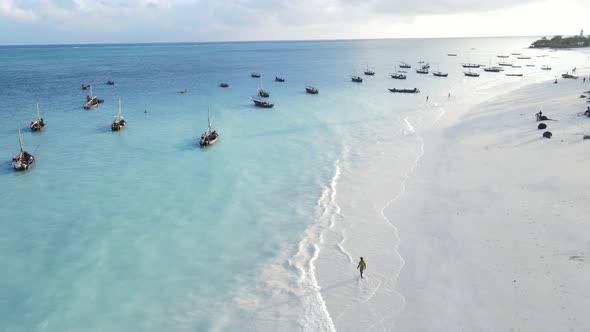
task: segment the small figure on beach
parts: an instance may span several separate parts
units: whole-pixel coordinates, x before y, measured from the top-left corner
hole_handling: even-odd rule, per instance
[[[586,78],[584,76],[583,81],[584,84],[586,82]]]
[[[554,83],[555,84],[557,84],[558,83],[557,78],[556,76]]]
[[[586,111],[584,112],[584,116],[585,115],[589,117],[590,117],[590,106],[588,106]]]
[[[429,98],[427,95],[426,100],[428,103]]]
[[[536,121],[541,121],[542,117],[542,111],[538,111],[540,112],[536,113]]]
[[[360,257],[360,260],[358,264],[357,269],[360,269],[360,274],[361,278],[365,278],[363,277],[363,273],[366,268],[366,264],[363,257]]]
[[[448,99],[450,99],[451,95],[450,91],[448,94]]]

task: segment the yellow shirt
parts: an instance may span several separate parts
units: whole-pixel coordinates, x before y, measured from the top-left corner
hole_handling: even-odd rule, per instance
[[[364,260],[361,260],[358,265],[357,268],[364,269],[362,270],[366,269],[366,264]]]

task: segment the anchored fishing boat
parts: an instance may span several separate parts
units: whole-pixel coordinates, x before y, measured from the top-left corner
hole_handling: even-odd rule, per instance
[[[219,135],[215,130],[212,130],[211,117],[210,112],[208,112],[208,127],[205,133],[201,135],[201,137],[199,143],[201,147],[205,147],[213,144],[217,142]]]
[[[270,95],[270,93],[262,89],[261,84],[261,82],[259,82],[258,87],[258,91],[257,95],[260,97],[264,98],[268,98]]]
[[[277,77],[276,75],[275,80],[277,82],[285,82],[285,79],[280,77]]]
[[[401,62],[399,66],[400,68],[404,68],[407,69],[411,68],[411,65],[408,64],[404,62]]]
[[[251,73],[251,77],[254,78],[260,78],[261,76],[262,75],[256,72],[252,72],[254,73]]]
[[[543,70],[552,70],[552,69],[551,67],[547,65],[544,65],[540,68]]]
[[[464,68],[480,68],[481,66],[480,64],[470,63],[463,63],[462,66]]]
[[[368,64],[367,62],[367,66],[365,70],[364,69],[364,74],[368,76],[372,76],[376,74],[375,73],[374,71],[369,69]]]
[[[109,80],[105,83],[108,85],[115,85],[115,82],[113,80]]]
[[[225,88],[229,87],[229,84],[225,83],[224,84],[223,82],[219,84],[220,87]]]
[[[448,73],[443,72],[442,73],[439,69],[437,64],[437,70],[433,72],[433,75],[439,77],[447,77],[448,75]]]
[[[501,66],[506,66],[510,67],[514,64],[507,62],[503,61],[497,64]]]
[[[363,80],[360,76],[352,75],[351,78],[352,82],[360,83],[364,81]]]
[[[404,89],[390,88],[389,91],[395,93],[419,93],[420,91],[420,90],[416,88],[412,89]]]
[[[509,55],[497,55],[498,58],[508,58],[511,56]]]
[[[16,157],[12,159],[12,165],[15,170],[19,171],[23,171],[29,169],[33,164],[36,158],[31,154],[24,150],[23,144],[22,140],[20,126],[18,129],[18,133],[20,148],[20,152]]]
[[[306,93],[311,94],[317,94],[319,93],[318,89],[312,86],[307,86],[305,87]]]
[[[82,90],[89,90],[91,86],[89,85],[82,84],[81,87]]]
[[[517,77],[521,77],[524,75],[521,73],[506,73],[505,76],[512,76]]]
[[[448,53],[447,56],[452,56],[453,57],[458,55],[455,53]]]
[[[31,131],[36,132],[36,131],[40,131],[44,129],[46,125],[43,118],[40,115],[39,107],[39,103],[36,104],[37,109],[36,116],[36,120],[32,122],[31,121],[30,127]]]
[[[480,75],[479,73],[471,71],[471,70],[464,72],[464,75],[470,77],[479,77]]]
[[[186,88],[179,91],[181,92],[179,93],[184,94],[188,92],[188,90]]]
[[[119,106],[118,115],[116,115],[114,120],[112,124],[111,125],[111,130],[114,131],[118,131],[125,128],[127,123],[121,115],[121,100],[119,97]]]
[[[83,108],[88,110],[93,109],[98,106],[98,104],[102,103],[105,101],[103,99],[99,99],[95,96],[93,95],[92,86],[90,88],[90,95],[87,95],[86,98],[86,103],[83,107]]]
[[[274,104],[268,101],[258,98],[252,98],[253,103],[254,101],[255,106],[265,108],[271,108],[275,105]]]
[[[427,68],[419,68],[421,69],[416,69],[416,73],[421,74],[427,74],[429,73],[429,69]]]
[[[483,71],[490,72],[500,72],[504,70],[502,67],[490,66],[492,67],[488,67],[482,68],[485,70]]]

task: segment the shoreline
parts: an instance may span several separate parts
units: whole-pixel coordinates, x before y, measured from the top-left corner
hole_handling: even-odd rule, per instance
[[[584,143],[578,129],[585,124],[590,133],[590,122],[576,115],[587,103],[579,97],[579,92],[590,90],[590,84],[575,80],[562,80],[556,85],[546,82],[527,85],[445,117],[431,130],[425,130],[426,153],[409,182],[406,194],[386,212],[391,217],[397,217],[401,238],[399,252],[406,262],[395,288],[406,298],[406,306],[396,319],[396,327],[402,330],[427,331],[452,330],[566,330],[588,330],[590,321],[583,321],[582,308],[587,304],[581,293],[576,300],[567,296],[583,290],[584,276],[590,275],[590,270],[585,257],[590,251],[590,244],[581,237],[583,226],[578,217],[590,212],[586,204],[590,199],[580,180],[587,175],[583,168],[590,160],[583,152]],[[540,109],[551,118],[558,118],[559,122],[546,122],[555,136],[550,140],[541,138],[542,130],[537,130],[534,115]],[[565,252],[574,252],[563,260],[557,261],[545,258]],[[568,172],[555,174],[560,168],[567,168]],[[438,317],[426,321],[420,317]],[[571,223],[563,226],[561,218]],[[559,318],[546,319],[553,315]]]

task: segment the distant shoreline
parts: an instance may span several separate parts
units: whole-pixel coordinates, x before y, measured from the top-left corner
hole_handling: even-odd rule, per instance
[[[127,42],[105,43],[79,43],[31,44],[12,44],[0,45],[0,49],[7,48],[28,48],[59,47],[68,48],[75,47],[112,47],[135,46],[141,46],[176,45],[181,46],[204,45],[235,44],[275,43],[287,43],[310,42],[336,42],[359,41],[399,40],[413,40],[436,39],[464,39],[507,38],[537,38],[540,36],[483,36],[479,37],[475,36],[473,37],[425,37],[403,38],[378,38],[324,39],[316,39],[268,40],[220,41],[197,41],[175,42]]]

